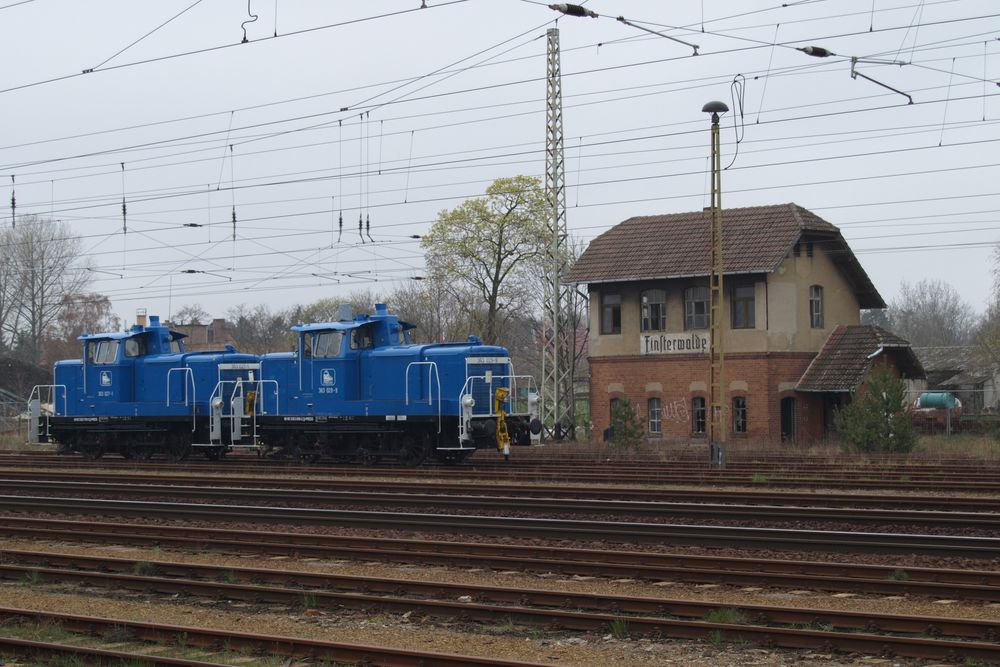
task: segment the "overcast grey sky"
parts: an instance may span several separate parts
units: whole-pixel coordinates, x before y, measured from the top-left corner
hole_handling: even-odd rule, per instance
[[[424,273],[418,239],[441,210],[480,194],[495,177],[544,172],[546,29],[559,25],[562,51],[568,220],[572,235],[587,241],[629,216],[697,210],[707,204],[708,117],[699,110],[707,100],[722,99],[734,110],[723,118],[724,208],[795,202],[839,226],[885,299],[894,297],[902,280],[945,279],[981,312],[991,292],[991,246],[1000,239],[1000,127],[1000,6],[987,0],[848,0],[668,2],[590,0],[600,19],[560,17],[543,3],[514,0],[437,1],[383,0],[362,2],[250,1],[258,20],[240,27],[248,18],[246,0],[114,1],[0,0],[0,224],[10,224],[10,175],[14,175],[19,215],[33,213],[70,222],[94,267],[92,290],[109,295],[118,314],[131,321],[138,306],[163,315],[195,301],[217,316],[239,302],[281,307],[367,288],[379,291]],[[700,50],[621,24],[617,15],[698,46]],[[838,55],[818,60],[794,49],[819,45]],[[851,74],[851,56],[859,57],[857,71],[913,98]],[[730,85],[742,74],[742,120]],[[370,220],[370,231],[359,236],[358,215]],[[120,210],[123,193],[127,203],[126,235]],[[743,128],[736,154],[734,120]]]

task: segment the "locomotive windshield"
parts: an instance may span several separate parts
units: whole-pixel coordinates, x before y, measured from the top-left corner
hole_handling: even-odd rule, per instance
[[[90,362],[96,364],[111,364],[116,362],[119,343],[117,340],[99,340],[87,342],[87,357]]]
[[[335,357],[340,355],[343,332],[337,331],[326,331],[315,335],[313,350],[313,356],[318,357]]]

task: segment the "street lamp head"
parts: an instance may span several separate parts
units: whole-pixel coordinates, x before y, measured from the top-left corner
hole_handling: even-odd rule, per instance
[[[724,102],[718,101],[710,101],[703,106],[702,111],[706,113],[712,113],[711,119],[712,125],[718,125],[719,121],[719,115],[729,111],[728,107]]]

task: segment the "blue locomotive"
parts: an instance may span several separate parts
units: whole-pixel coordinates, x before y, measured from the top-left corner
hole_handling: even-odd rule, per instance
[[[53,385],[37,387],[29,401],[30,439],[37,442],[57,441],[61,450],[95,458],[112,451],[128,458],[146,458],[158,454],[180,461],[196,450],[215,460],[234,448],[256,448],[262,455],[313,461],[324,457],[373,465],[381,460],[416,466],[430,456],[445,462],[458,462],[480,447],[495,447],[507,455],[511,444],[529,444],[539,438],[538,401],[530,376],[515,376],[506,348],[483,344],[473,336],[461,343],[412,344],[409,333],[415,327],[390,314],[385,304],[376,304],[375,314],[353,317],[342,308],[339,321],[292,326],[298,340],[294,351],[257,356],[237,353],[232,347],[216,352],[184,352],[182,334],[171,331],[152,316],[147,324],[143,315],[128,332],[83,335],[83,359],[56,362]]]

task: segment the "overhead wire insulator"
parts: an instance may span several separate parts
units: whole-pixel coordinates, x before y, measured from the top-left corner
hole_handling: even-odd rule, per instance
[[[11,199],[10,198],[11,206],[12,228],[16,228],[16,199],[14,186],[15,184],[15,175],[11,175],[12,186]]]
[[[363,231],[363,216],[359,211],[359,215],[358,228],[359,236],[363,245],[365,242]]]
[[[365,228],[366,234],[370,242],[374,243],[374,241],[371,236],[370,233],[370,216],[366,216]]]
[[[122,207],[123,235],[127,234],[127,210],[125,192],[125,165],[123,161],[121,164],[122,180]]]
[[[342,235],[343,229],[343,216],[341,210],[338,219],[338,232],[337,243],[340,243]]]
[[[836,54],[823,47],[811,46],[807,46],[805,47],[797,48],[797,50],[814,57],[821,57],[823,58],[832,56],[836,56]]]
[[[597,13],[582,6],[582,5],[566,3],[549,4],[549,8],[568,16],[598,18],[599,16]]]

